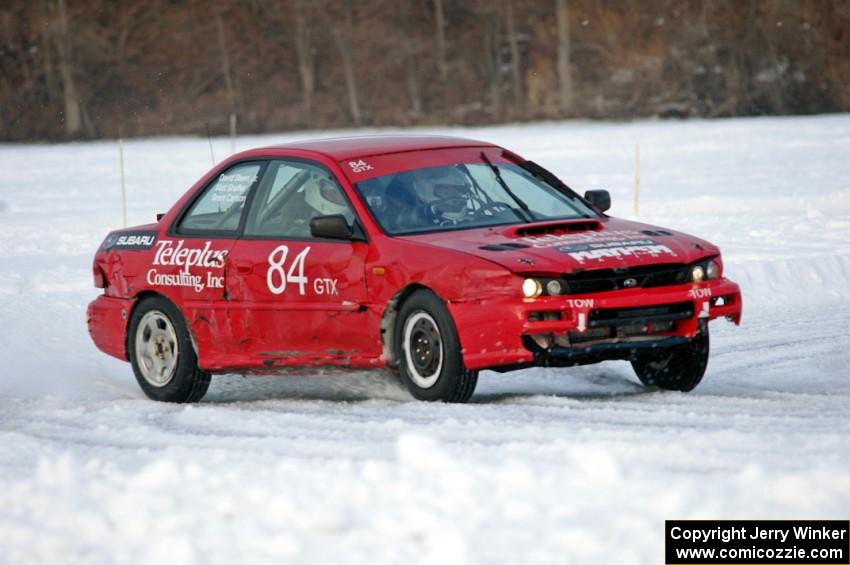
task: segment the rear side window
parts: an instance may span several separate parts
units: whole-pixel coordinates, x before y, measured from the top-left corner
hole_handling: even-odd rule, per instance
[[[236,232],[240,224],[247,197],[251,189],[257,182],[261,171],[262,163],[253,162],[234,166],[219,175],[205,190],[201,197],[196,200],[182,219],[177,230],[182,233],[217,233]]]

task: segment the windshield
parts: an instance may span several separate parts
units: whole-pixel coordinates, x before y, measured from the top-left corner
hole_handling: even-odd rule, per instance
[[[401,172],[369,179],[355,185],[375,218],[387,233],[396,235],[562,219],[597,217],[596,213],[577,196],[561,191],[517,165],[495,164],[486,162],[435,167]]]

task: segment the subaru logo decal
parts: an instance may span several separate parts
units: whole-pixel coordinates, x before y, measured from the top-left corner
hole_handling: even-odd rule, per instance
[[[623,284],[625,288],[631,288],[637,286],[637,280],[634,278],[628,278],[624,280]]]

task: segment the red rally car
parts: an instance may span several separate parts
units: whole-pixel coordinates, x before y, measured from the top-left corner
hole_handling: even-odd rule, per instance
[[[587,191],[582,198],[543,167],[499,146],[474,140],[431,136],[368,136],[302,142],[246,151],[235,155],[206,174],[157,223],[111,232],[96,253],[93,267],[95,286],[104,290],[88,307],[88,329],[96,345],[108,354],[131,363],[139,385],[152,400],[195,402],[206,393],[212,373],[276,373],[292,367],[393,368],[416,399],[464,402],[473,394],[480,369],[506,371],[534,366],[570,366],[616,359],[629,359],[640,381],[649,386],[686,391],[700,383],[709,355],[708,321],[722,316],[740,324],[742,301],[738,285],[724,277],[719,249],[708,242],[667,229],[609,217],[610,198],[606,190]]]

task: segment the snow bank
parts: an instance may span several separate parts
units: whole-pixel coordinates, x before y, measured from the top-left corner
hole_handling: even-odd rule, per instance
[[[744,294],[745,308],[776,305],[796,307],[836,302],[845,303],[850,300],[850,255],[817,255],[790,259],[770,259],[734,257],[726,260],[726,273],[739,283]]]

